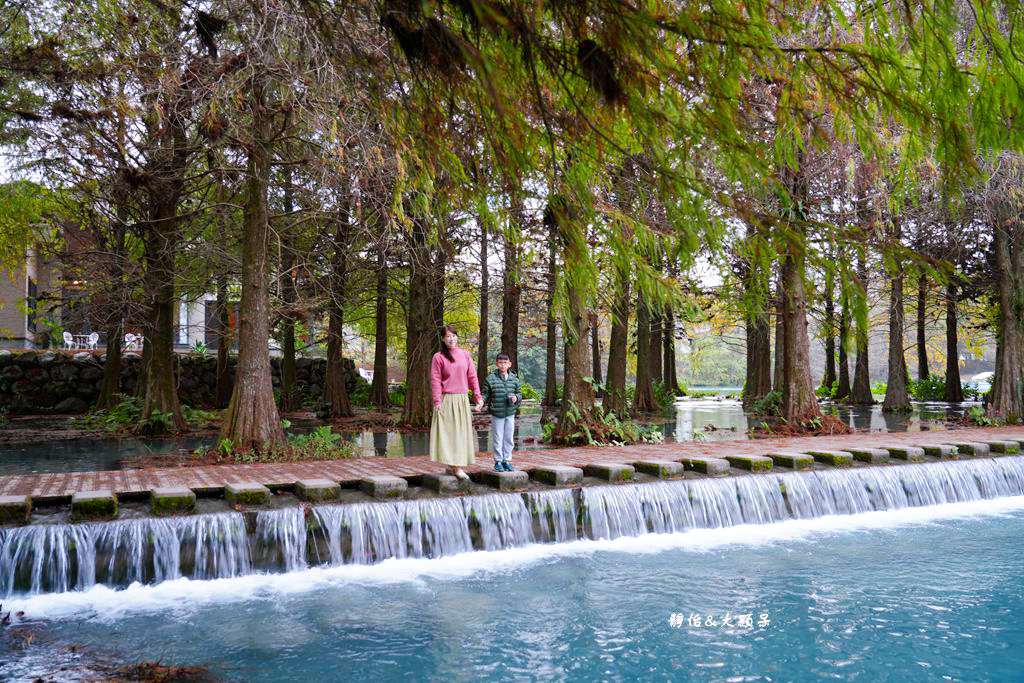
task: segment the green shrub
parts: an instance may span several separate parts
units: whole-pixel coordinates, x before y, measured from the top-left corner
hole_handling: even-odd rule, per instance
[[[140,397],[119,395],[119,402],[110,409],[96,411],[70,419],[71,426],[77,429],[114,433],[128,430],[136,426],[142,411],[142,403]]]
[[[524,400],[539,400],[543,397],[540,391],[527,382],[522,382],[521,387]]]
[[[908,384],[908,393],[917,400],[922,401],[940,401],[944,399],[945,395],[945,378],[940,375],[930,375],[929,377],[919,380],[911,380]]]
[[[358,381],[355,389],[350,396],[350,401],[353,405],[361,407],[369,407],[370,403],[369,399],[370,395],[370,384],[364,381]]]
[[[997,421],[987,415],[985,409],[980,406],[973,406],[968,411],[967,418],[977,426],[985,427],[986,426],[993,426],[997,424]]]
[[[404,406],[407,388],[405,382],[399,384],[394,388],[389,390],[389,400],[392,405],[400,406]]]
[[[782,391],[771,391],[762,398],[754,402],[751,408],[751,412],[756,415],[764,417],[779,417],[782,413]]]
[[[878,381],[871,385],[871,391],[873,395],[885,395],[887,392],[887,382]]]
[[[288,435],[289,444],[296,453],[297,459],[310,459],[319,460],[352,458],[355,454],[353,443],[344,440],[343,435],[332,431],[331,426],[323,425],[304,435]]]

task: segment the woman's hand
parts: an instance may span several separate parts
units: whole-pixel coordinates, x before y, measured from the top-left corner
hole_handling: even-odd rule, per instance
[[[482,401],[478,401],[474,408],[475,413],[476,412],[482,412],[484,406],[484,402],[481,400]]]

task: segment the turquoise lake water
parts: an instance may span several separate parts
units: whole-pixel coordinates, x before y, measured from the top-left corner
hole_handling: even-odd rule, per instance
[[[766,524],[468,553],[437,559],[402,559],[369,566],[346,566],[209,581],[177,580],[116,591],[101,586],[82,592],[15,597],[3,609],[25,610],[25,624],[37,634],[31,647],[0,646],[0,680],[27,681],[67,666],[57,680],[80,680],[99,661],[161,660],[166,663],[206,665],[229,681],[457,680],[940,681],[1022,681],[1024,671],[1024,497],[1010,498]]]

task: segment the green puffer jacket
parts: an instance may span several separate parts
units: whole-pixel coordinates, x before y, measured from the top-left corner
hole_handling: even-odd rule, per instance
[[[501,418],[516,415],[522,400],[522,393],[520,381],[516,375],[510,371],[504,380],[496,369],[485,379],[482,391],[483,398],[490,415]],[[512,404],[507,398],[507,394],[515,394],[517,401]]]

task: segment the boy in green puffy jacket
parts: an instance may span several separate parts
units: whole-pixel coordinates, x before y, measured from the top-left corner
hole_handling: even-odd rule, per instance
[[[514,446],[515,417],[522,399],[521,384],[516,375],[510,371],[511,363],[508,353],[499,353],[496,359],[497,369],[484,380],[482,395],[492,419],[491,433],[495,471],[514,471],[509,460]]]

